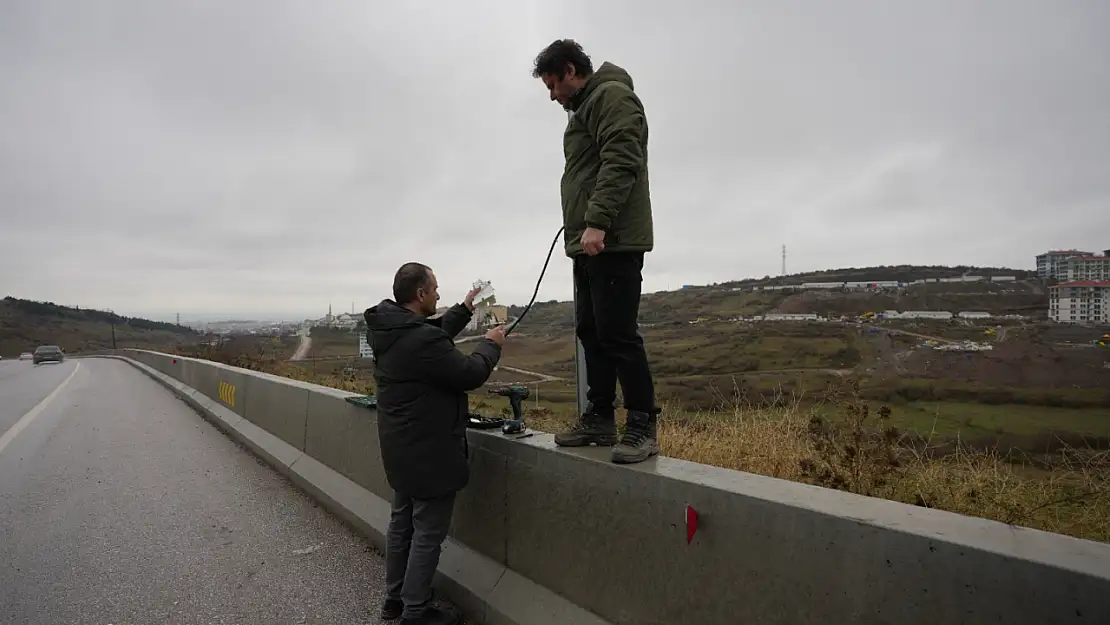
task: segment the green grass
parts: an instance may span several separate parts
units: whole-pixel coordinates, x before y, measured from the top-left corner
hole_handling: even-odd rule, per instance
[[[312,328],[310,336],[312,341],[307,358],[318,358],[344,356],[357,356],[359,343],[358,334],[350,331],[319,327]]]
[[[832,368],[851,367],[858,363],[861,354],[851,349],[860,342],[852,329],[820,324],[798,324],[792,327],[766,327],[735,323],[721,322],[692,324],[684,323],[647,327],[642,330],[652,368],[660,378],[688,376],[725,375],[781,369]],[[558,376],[568,376],[573,369],[574,347],[573,334],[514,336],[506,345],[503,352],[502,364]],[[468,353],[473,348],[473,344],[463,344],[459,347]]]
[[[1026,405],[991,405],[963,402],[910,402],[904,405],[892,405],[890,421],[896,427],[926,435],[932,432],[940,436],[978,437],[987,434],[1039,435],[1046,433],[1069,433],[1090,436],[1110,436],[1110,408],[1085,408],[1081,409]]]
[[[970,381],[912,378],[882,378],[871,377],[860,380],[864,398],[901,405],[911,402],[945,402],[995,406],[1015,405],[1026,406],[1043,406],[1061,408],[1083,408],[1098,409],[1110,415],[1110,389],[1100,388],[1028,388]]]

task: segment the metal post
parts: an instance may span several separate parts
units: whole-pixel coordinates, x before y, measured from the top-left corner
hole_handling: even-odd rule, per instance
[[[587,395],[588,386],[586,364],[583,346],[576,335],[575,342],[575,353],[576,357],[575,376],[575,380],[577,399],[578,415],[586,413],[588,404]],[[576,323],[577,327],[578,310],[577,285],[575,281],[573,293],[574,310]],[[567,115],[568,127],[573,118],[573,111],[567,111]]]
[[[578,415],[585,414],[587,407],[587,394],[588,386],[586,368],[586,364],[583,347],[576,335],[575,342],[576,365],[575,368],[575,380],[577,395]],[[577,286],[575,283],[574,294],[574,306],[575,318],[577,321],[578,313]]]

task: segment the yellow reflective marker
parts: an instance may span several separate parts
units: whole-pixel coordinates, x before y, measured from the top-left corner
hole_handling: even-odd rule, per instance
[[[233,408],[235,405],[235,393],[236,387],[232,384],[221,381],[218,382],[218,392],[221,401]]]

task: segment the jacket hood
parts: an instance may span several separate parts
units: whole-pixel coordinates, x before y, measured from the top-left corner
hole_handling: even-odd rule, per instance
[[[601,85],[608,82],[620,82],[630,89],[634,91],[634,85],[632,77],[625,69],[610,62],[606,61],[601,64],[595,71],[588,80],[586,84],[578,94],[572,99],[572,107],[576,110],[581,103],[597,88]]]
[[[370,346],[376,355],[386,351],[408,332],[425,324],[425,319],[389,299],[385,299],[378,304],[365,310],[364,316],[370,336]]]

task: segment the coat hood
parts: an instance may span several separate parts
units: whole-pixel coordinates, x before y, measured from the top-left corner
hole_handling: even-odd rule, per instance
[[[572,99],[572,107],[575,111],[581,103],[596,89],[601,85],[608,82],[620,82],[630,89],[634,91],[634,85],[633,80],[629,73],[621,67],[607,61],[601,64],[588,80],[586,84],[576,96]]]
[[[383,354],[408,332],[425,324],[425,318],[412,312],[388,298],[378,304],[365,310],[364,316],[370,336],[370,346],[376,354]]]

